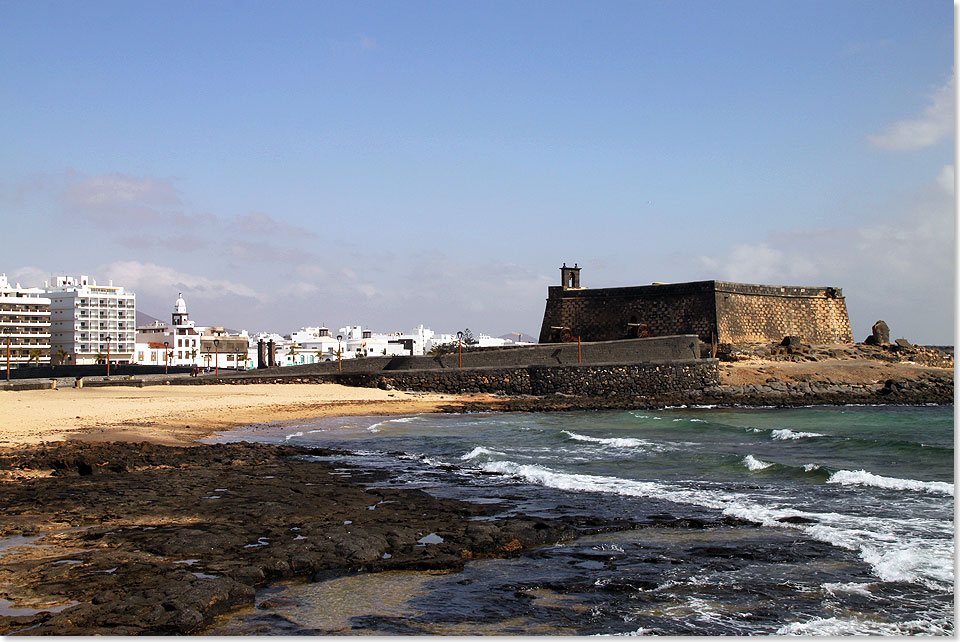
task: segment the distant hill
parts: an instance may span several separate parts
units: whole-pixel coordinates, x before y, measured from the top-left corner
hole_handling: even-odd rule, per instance
[[[137,327],[148,325],[150,325],[157,321],[161,320],[157,318],[142,312],[138,310],[136,310],[135,322]]]
[[[521,333],[519,339],[520,341],[532,343],[537,343],[537,339],[525,333]],[[516,334],[509,333],[505,334],[501,334],[498,338],[507,339],[513,341],[517,341],[518,337]]]

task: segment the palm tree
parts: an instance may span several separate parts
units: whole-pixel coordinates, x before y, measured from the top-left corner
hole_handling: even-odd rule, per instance
[[[296,365],[296,360],[295,358],[297,354],[297,348],[296,344],[292,344],[290,347],[289,351],[291,358],[291,365]]]
[[[34,359],[36,360],[36,366],[39,367],[39,363],[42,352],[40,349],[31,349],[29,353],[29,357],[31,360]],[[29,364],[29,359],[28,362]]]
[[[69,354],[66,350],[62,349],[58,349],[55,355],[58,361],[58,365],[63,365],[69,356]]]
[[[106,358],[104,354],[102,352],[98,351],[95,355],[95,359],[98,364]]]
[[[192,360],[195,361],[195,359],[197,355],[197,348],[192,348],[189,353]]]

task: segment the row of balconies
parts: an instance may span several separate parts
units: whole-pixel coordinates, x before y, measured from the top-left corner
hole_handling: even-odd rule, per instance
[[[11,341],[10,346],[11,351],[21,347],[21,348],[27,346],[33,349],[41,349],[50,347],[49,337],[26,340]],[[0,342],[0,357],[5,356],[7,347],[5,341]]]
[[[8,318],[0,317],[0,326],[25,325],[35,325],[50,326],[50,321],[46,319],[31,317],[16,317]]]
[[[0,315],[7,313],[29,313],[38,315],[49,316],[50,312],[46,307],[36,306],[0,306]]]
[[[88,345],[80,345],[74,352],[87,353],[92,353],[96,351],[106,354],[107,350],[107,346],[104,344],[99,346],[87,344]],[[111,344],[110,351],[112,354],[131,353],[133,352],[133,345],[123,346],[112,346]]]
[[[41,332],[35,331],[31,331],[24,329],[7,329],[0,331],[0,343],[7,337],[49,337],[51,332],[47,331]]]

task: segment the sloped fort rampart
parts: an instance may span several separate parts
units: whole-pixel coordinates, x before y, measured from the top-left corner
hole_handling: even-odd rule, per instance
[[[582,341],[601,341],[649,336],[695,334],[704,342],[778,341],[787,336],[797,336],[806,342],[819,344],[854,343],[844,298],[840,288],[760,285],[736,283],[715,280],[670,284],[592,289],[579,286],[579,267],[568,268],[565,264],[561,269],[563,286],[550,286],[539,339],[541,343],[568,341],[579,336]]]

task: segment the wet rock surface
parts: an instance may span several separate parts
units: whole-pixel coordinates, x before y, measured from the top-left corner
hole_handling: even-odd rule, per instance
[[[0,453],[0,502],[5,508],[0,529],[0,596],[7,607],[0,616],[0,634],[182,634],[200,631],[214,616],[238,606],[254,604],[255,589],[285,578],[323,579],[351,573],[388,570],[462,569],[467,560],[516,556],[543,545],[571,539],[592,529],[570,522],[521,516],[492,520],[493,506],[433,497],[424,491],[365,487],[380,480],[387,473],[309,459],[311,455],[330,456],[334,451],[242,443],[189,447],[172,447],[129,443],[81,444],[68,442]],[[593,527],[596,533],[610,524]]]

